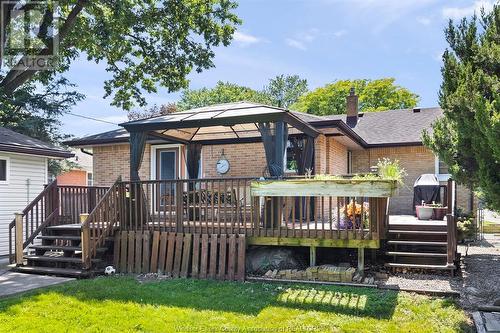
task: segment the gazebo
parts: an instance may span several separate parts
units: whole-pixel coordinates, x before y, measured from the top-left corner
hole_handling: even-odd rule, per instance
[[[157,117],[129,122],[121,124],[130,134],[130,180],[135,181],[139,180],[139,169],[143,156],[147,136],[152,136],[172,142],[181,143],[187,145],[187,166],[189,178],[196,179],[202,144],[227,143],[243,143],[262,140],[264,146],[267,164],[271,177],[282,177],[284,173],[284,157],[288,136],[302,136],[304,140],[300,169],[311,168],[314,148],[314,139],[320,134],[317,130],[299,118],[297,114],[285,109],[266,105],[246,102],[238,102],[198,108]]]

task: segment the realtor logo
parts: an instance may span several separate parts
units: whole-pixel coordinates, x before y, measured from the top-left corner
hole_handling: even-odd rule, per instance
[[[25,1],[0,1],[1,32],[0,47],[0,56],[1,66],[17,70],[49,70],[57,68],[59,43],[57,2],[51,1],[36,1],[29,0]]]

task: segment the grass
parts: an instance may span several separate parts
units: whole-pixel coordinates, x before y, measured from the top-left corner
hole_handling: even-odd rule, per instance
[[[489,221],[484,221],[483,226],[483,232],[486,233],[500,234],[500,224]]]
[[[285,285],[258,283],[241,283],[178,279],[140,284],[130,277],[115,277],[90,280],[79,280],[6,299],[0,300],[0,332],[165,332],[305,332],[444,332],[471,331],[466,315],[450,300],[369,288],[355,288],[335,286]]]

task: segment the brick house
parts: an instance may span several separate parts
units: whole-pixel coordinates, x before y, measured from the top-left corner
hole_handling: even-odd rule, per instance
[[[83,150],[73,150],[74,157],[67,159],[77,165],[75,167],[58,175],[56,178],[59,185],[65,185],[88,186],[93,186],[93,174],[92,167],[93,169],[92,154]]]
[[[314,140],[314,173],[319,174],[344,174],[369,172],[371,167],[381,158],[397,159],[408,174],[404,185],[390,202],[390,214],[412,214],[413,184],[419,175],[427,173],[436,174],[441,181],[445,182],[449,177],[445,167],[429,149],[423,146],[421,138],[422,130],[431,130],[431,124],[443,114],[441,108],[421,108],[394,110],[370,113],[358,113],[357,96],[352,95],[348,97],[347,114],[321,117],[297,112],[290,112],[296,117],[318,130],[321,134]],[[208,140],[202,144],[199,175],[200,178],[260,177],[267,175],[265,150],[261,138],[240,138],[237,134],[239,141],[237,145],[230,139]],[[67,142],[70,146],[92,150],[93,160],[94,184],[98,186],[110,186],[120,175],[125,180],[129,180],[130,159],[129,133],[124,129],[116,130],[89,136]],[[147,138],[139,175],[142,180],[155,179],[187,178],[186,159],[186,145],[169,141],[150,134]],[[459,185],[455,193],[456,205],[466,211],[473,209],[472,191]],[[294,161],[292,148],[287,147],[286,159],[287,173],[294,174]],[[217,162],[224,159],[229,165],[228,171],[222,174],[217,170]],[[238,103],[220,105],[222,111],[238,105]]]

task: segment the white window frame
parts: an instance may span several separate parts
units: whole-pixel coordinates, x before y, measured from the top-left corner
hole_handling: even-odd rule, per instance
[[[6,162],[6,179],[4,180],[0,180],[0,185],[5,185],[9,184],[10,172],[10,158],[6,156],[0,156],[0,160],[5,160]]]
[[[181,154],[181,150],[182,144],[162,144],[160,145],[151,145],[150,158],[151,162],[150,167],[150,179],[152,180],[156,180],[156,174],[157,150],[162,149],[168,148],[172,148],[177,149],[179,177],[180,180],[182,177],[182,173],[180,172],[182,165],[181,160],[183,157]],[[184,174],[187,174],[187,170],[184,170]]]
[[[94,186],[94,177],[93,172],[86,172],[86,182],[87,186]],[[89,175],[91,175],[91,184],[89,184]]]
[[[451,178],[451,174],[440,174],[439,171],[439,157],[437,156],[435,156],[435,174],[439,181],[444,182],[444,181],[448,181],[449,178]]]

